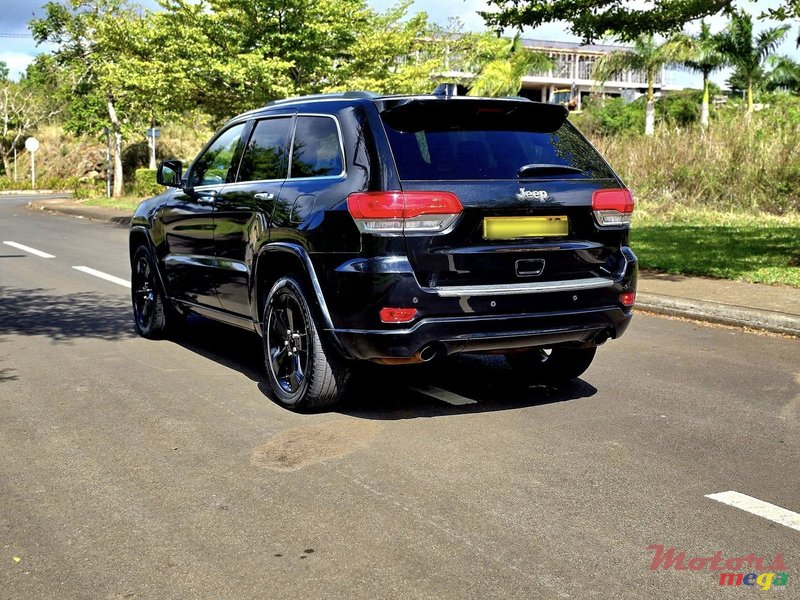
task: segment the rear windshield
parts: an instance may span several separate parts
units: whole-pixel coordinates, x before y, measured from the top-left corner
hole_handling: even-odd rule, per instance
[[[555,178],[613,178],[614,174],[595,150],[571,124],[565,121],[552,132],[535,131],[538,128],[514,123],[499,123],[496,115],[485,119],[480,115],[472,114],[470,120],[460,124],[453,122],[452,116],[437,124],[428,118],[424,128],[418,128],[399,122],[395,115],[383,113],[383,120],[401,180],[451,180]],[[547,165],[572,167],[575,171],[539,168],[520,177],[519,172],[526,165]]]

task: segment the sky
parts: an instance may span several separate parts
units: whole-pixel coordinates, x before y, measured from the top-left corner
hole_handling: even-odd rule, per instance
[[[37,48],[30,37],[4,37],[4,34],[19,35],[28,34],[27,23],[33,17],[41,14],[41,7],[47,0],[0,0],[0,61],[4,61],[9,67],[12,78],[18,78],[37,53],[51,49],[46,44]],[[477,11],[486,9],[486,0],[416,0],[411,9],[412,12],[425,11],[433,22],[445,24],[450,17],[459,17],[466,30],[479,31],[486,28]],[[575,41],[579,39],[567,33],[565,23],[556,22],[534,29],[523,30],[524,37],[550,40]],[[682,86],[700,87],[700,76],[684,72],[669,72],[665,83]],[[778,52],[800,61],[800,52],[795,45],[798,35],[797,23],[792,23],[792,29]],[[769,8],[780,4],[780,0],[757,0],[759,1],[737,3],[750,13],[757,15]],[[395,4],[397,0],[368,0],[369,5],[378,10],[383,10]],[[721,29],[725,23],[724,17],[714,17],[709,20],[713,32]],[[721,71],[712,77],[716,84],[723,85],[730,71]],[[146,8],[158,8],[156,0],[140,0],[136,2]],[[756,21],[756,27],[760,29],[777,24],[767,21]]]

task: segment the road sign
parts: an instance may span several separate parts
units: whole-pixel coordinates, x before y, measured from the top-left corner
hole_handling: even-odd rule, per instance
[[[38,140],[33,137],[28,137],[25,142],[25,147],[31,154],[31,186],[34,191],[36,188],[35,163],[35,155],[36,151],[40,148],[40,144]]]
[[[146,132],[147,136],[152,138],[155,137],[160,137],[161,133],[159,128],[148,128]]]

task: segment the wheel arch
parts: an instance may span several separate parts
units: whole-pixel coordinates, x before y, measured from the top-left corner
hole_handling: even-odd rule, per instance
[[[318,313],[321,318],[324,331],[332,337],[333,323],[320,285],[312,262],[306,250],[301,245],[284,242],[266,243],[254,261],[251,297],[252,316],[261,335],[261,318],[268,293],[276,281],[282,276],[293,275],[301,279],[301,283],[306,284],[313,297]],[[341,351],[341,346],[336,339],[335,343]]]
[[[134,226],[130,228],[129,237],[129,258],[132,268],[135,253],[139,246],[146,246],[150,252],[161,287],[165,294],[168,289],[160,265],[158,258],[149,230],[143,226]]]

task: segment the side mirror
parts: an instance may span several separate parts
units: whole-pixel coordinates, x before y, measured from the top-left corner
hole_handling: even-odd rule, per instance
[[[182,177],[182,162],[178,160],[168,160],[160,163],[158,167],[156,179],[159,184],[165,186],[178,188],[182,187],[181,179]]]

